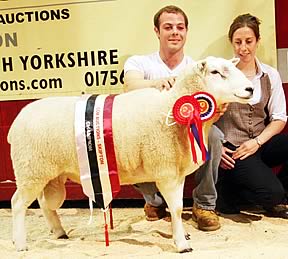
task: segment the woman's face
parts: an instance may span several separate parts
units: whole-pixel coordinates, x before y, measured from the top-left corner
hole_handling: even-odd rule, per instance
[[[256,37],[253,30],[251,28],[247,27],[243,27],[238,29],[234,32],[232,39],[232,44],[234,52],[235,55],[240,58],[240,62],[243,63],[247,63],[254,62],[256,51],[258,44],[259,41],[257,41]]]

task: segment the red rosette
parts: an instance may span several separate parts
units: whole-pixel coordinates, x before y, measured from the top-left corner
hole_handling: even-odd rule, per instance
[[[189,95],[185,95],[185,96],[180,97],[175,103],[172,110],[173,116],[176,122],[180,124],[184,124],[185,125],[193,119],[194,115],[199,113],[200,108],[199,103],[193,96]]]
[[[210,94],[206,92],[198,92],[192,95],[197,101],[198,101],[200,109],[200,117],[202,122],[206,121],[212,118],[216,112],[217,105],[216,102],[215,98]]]

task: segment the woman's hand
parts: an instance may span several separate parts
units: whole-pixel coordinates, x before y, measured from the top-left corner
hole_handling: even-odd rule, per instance
[[[256,152],[259,148],[260,147],[256,140],[254,139],[250,139],[239,146],[233,154],[232,157],[234,160],[238,159],[243,160],[245,159]]]
[[[226,170],[233,169],[235,164],[235,160],[232,158],[233,154],[237,151],[233,151],[225,147],[222,147],[222,158],[221,156],[220,166],[221,168]]]

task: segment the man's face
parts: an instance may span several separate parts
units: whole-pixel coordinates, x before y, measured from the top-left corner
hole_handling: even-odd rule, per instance
[[[159,30],[155,27],[154,29],[160,42],[160,46],[161,48],[170,52],[174,52],[174,53],[182,49],[183,49],[184,45],[186,41],[187,31],[188,30],[186,27],[184,18],[182,14],[178,13],[169,13],[165,12],[163,13],[162,13],[159,19]]]

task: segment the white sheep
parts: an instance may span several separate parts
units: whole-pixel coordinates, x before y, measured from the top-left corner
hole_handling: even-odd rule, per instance
[[[169,91],[160,92],[153,88],[136,90],[116,96],[114,101],[113,114],[113,133],[116,157],[120,181],[121,185],[145,182],[155,182],[166,201],[171,214],[173,238],[179,252],[188,252],[192,251],[186,239],[181,217],[183,205],[183,189],[185,177],[195,171],[202,164],[200,151],[197,147],[198,164],[192,162],[191,149],[186,126],[177,124],[172,126],[167,126],[163,112],[168,113],[179,97],[201,91],[206,91],[214,96],[218,104],[230,102],[236,102],[247,103],[252,94],[252,84],[235,66],[236,59],[229,61],[221,58],[209,57],[188,67],[176,81],[175,86]],[[67,178],[80,184],[79,168],[77,158],[74,131],[74,121],[75,105],[80,97],[49,97],[31,103],[23,108],[11,126],[8,136],[8,140],[11,145],[11,156],[17,185],[17,189],[12,198],[13,232],[13,240],[18,251],[26,250],[25,214],[29,205],[37,198],[50,228],[57,238],[68,238],[61,224],[56,211],[62,204],[65,198],[65,182]],[[203,123],[204,140],[207,145],[208,130],[212,126],[210,121]]]

